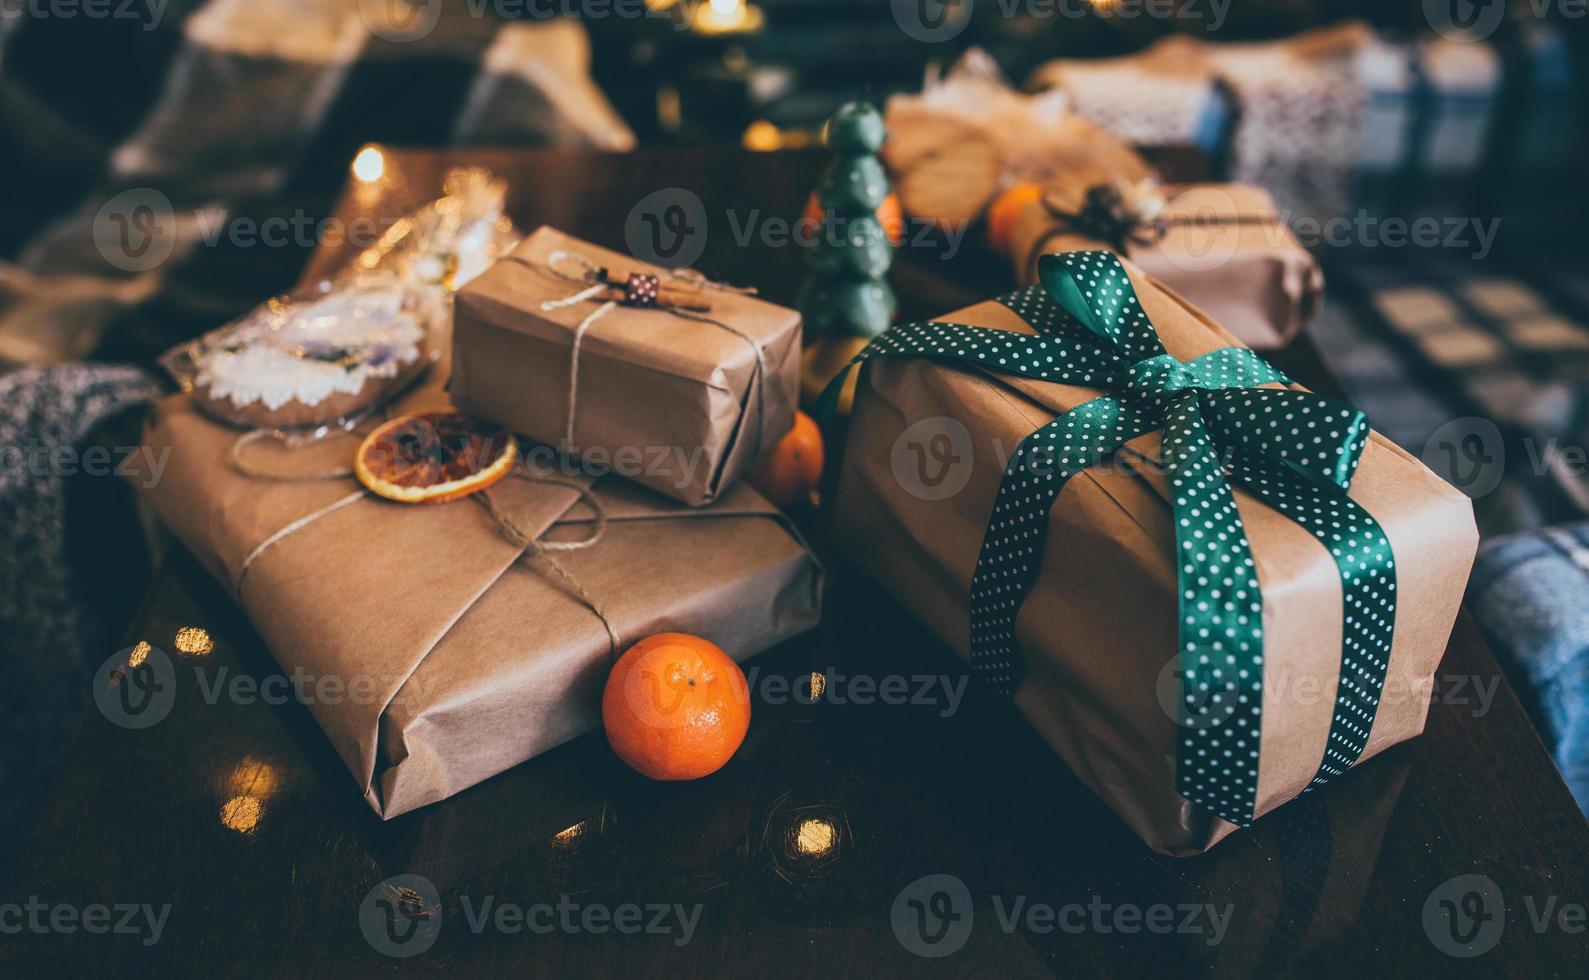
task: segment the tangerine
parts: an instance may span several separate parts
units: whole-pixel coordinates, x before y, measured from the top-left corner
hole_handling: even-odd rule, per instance
[[[697,636],[681,633],[659,633],[638,642],[620,657],[607,679],[602,702],[603,722],[610,745],[623,762],[650,779],[672,781],[698,779],[724,766],[742,743],[748,730],[751,712],[748,680],[739,666],[721,648]]]
[[[898,246],[903,243],[906,231],[904,214],[897,194],[890,192],[876,208],[875,215],[893,245]],[[825,216],[824,210],[814,191],[808,199],[803,218],[819,227]]]
[[[1023,182],[1015,184],[998,196],[988,210],[986,229],[989,246],[997,254],[1006,254],[1013,244],[1012,239],[1018,218],[1028,204],[1043,200],[1046,190],[1036,183]]]
[[[803,411],[797,411],[794,425],[758,463],[747,478],[749,483],[780,508],[788,508],[809,500],[811,494],[819,485],[824,464],[824,450],[822,434],[814,419]]]

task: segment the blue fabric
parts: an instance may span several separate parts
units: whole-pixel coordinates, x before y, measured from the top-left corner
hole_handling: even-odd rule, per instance
[[[1532,692],[1537,723],[1559,769],[1583,811],[1589,816],[1589,521],[1493,538],[1481,548],[1469,592],[1470,605],[1499,655]]]
[[[1237,118],[1233,95],[1224,86],[1214,86],[1206,105],[1197,120],[1191,142],[1211,160],[1219,160],[1232,137]]]

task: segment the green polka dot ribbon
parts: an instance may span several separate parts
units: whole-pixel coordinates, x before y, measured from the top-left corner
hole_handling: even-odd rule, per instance
[[[1364,414],[1329,398],[1292,389],[1261,386],[1289,380],[1246,348],[1222,348],[1183,364],[1166,352],[1116,254],[1093,251],[1045,255],[1039,263],[1039,283],[999,299],[1033,327],[1036,336],[941,321],[895,326],[872,342],[851,364],[879,357],[922,357],[966,364],[1028,378],[1098,388],[1108,393],[1062,414],[1021,441],[1005,467],[972,580],[970,600],[971,654],[973,673],[1003,693],[1013,694],[1022,672],[1015,621],[1040,565],[1050,508],[1070,477],[1103,461],[1140,434],[1162,429],[1161,458],[1170,487],[1178,583],[1181,704],[1176,788],[1181,795],[1230,822],[1246,826],[1254,817],[1260,747],[1264,640],[1263,603],[1255,564],[1232,490],[1238,486],[1309,531],[1333,558],[1343,589],[1343,635],[1333,718],[1324,754],[1309,789],[1347,770],[1361,755],[1377,712],[1393,637],[1395,580],[1393,552],[1378,522],[1346,494],[1370,432]],[[825,392],[819,411],[830,414],[844,374]]]

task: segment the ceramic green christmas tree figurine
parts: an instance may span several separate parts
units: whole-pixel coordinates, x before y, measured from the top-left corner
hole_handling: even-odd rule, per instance
[[[882,118],[874,106],[853,101],[839,108],[827,122],[826,143],[836,152],[815,191],[823,222],[806,257],[810,274],[797,301],[809,336],[850,336],[871,338],[885,330],[893,319],[897,301],[885,278],[892,261],[893,244],[877,213],[891,192],[878,155],[885,136]]]
[[[885,227],[884,221],[899,222],[899,210],[878,155],[886,137],[882,117],[872,105],[853,101],[839,108],[827,122],[825,138],[834,155],[814,194],[821,223],[805,257],[809,272],[796,301],[806,328],[801,390],[808,401],[814,399],[825,385],[866,342],[886,330],[894,318],[897,302],[886,277],[893,260],[894,241],[903,229]],[[847,412],[851,392],[847,392],[840,409]]]

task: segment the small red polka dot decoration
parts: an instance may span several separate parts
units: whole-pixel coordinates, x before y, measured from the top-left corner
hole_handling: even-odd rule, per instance
[[[631,273],[626,281],[624,303],[628,305],[643,307],[655,307],[658,302],[660,290],[660,280],[658,276],[640,273]]]

